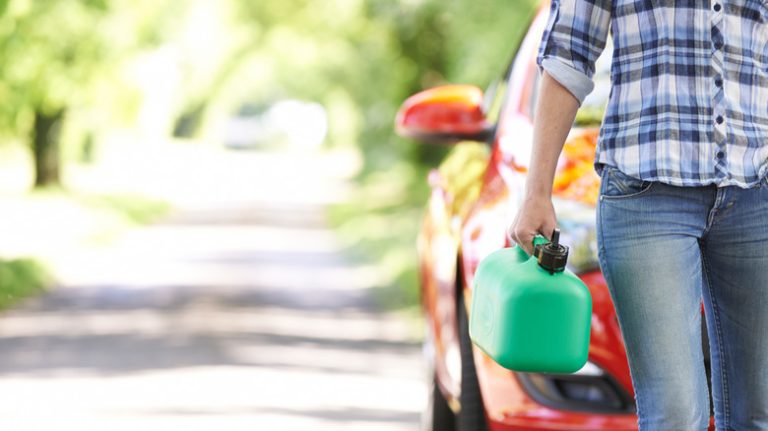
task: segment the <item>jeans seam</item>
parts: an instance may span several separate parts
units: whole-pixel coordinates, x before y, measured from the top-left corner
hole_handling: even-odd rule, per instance
[[[604,245],[603,218],[602,210],[599,207],[600,203],[598,203],[598,209],[597,213],[599,216],[598,224],[599,246],[599,254],[598,258],[601,268],[607,268],[605,257],[606,253]],[[639,393],[634,386],[634,381],[632,378],[633,389],[635,401],[635,406],[638,412],[639,414],[640,399]],[[607,271],[601,270],[603,277],[606,281],[606,283],[610,285],[610,277]],[[638,414],[638,429],[641,430],[643,429],[642,417]],[[616,305],[614,301],[614,309]],[[618,312],[617,314],[617,321],[618,319]],[[629,360],[628,356],[626,360]],[[620,321],[619,323],[621,327]],[[626,344],[625,349],[626,351]]]
[[[607,200],[620,200],[633,198],[642,196],[650,192],[652,188],[654,188],[657,183],[656,181],[649,181],[639,180],[641,181],[650,183],[639,191],[625,195],[614,196],[604,195],[603,194],[602,199]],[[608,169],[605,177],[608,177],[602,179],[605,181],[611,181],[611,179],[618,181],[622,181],[622,179],[616,177],[615,171],[619,169],[611,166],[607,166],[603,169]]]
[[[626,195],[615,196],[603,195],[604,200],[609,201],[614,201],[627,199],[638,198],[645,195],[650,193],[652,189],[656,186],[657,182],[650,182],[650,184],[640,190],[640,191]]]
[[[702,243],[701,251],[703,271],[705,275],[705,282],[712,307],[712,315],[716,334],[716,339],[720,362],[719,370],[722,384],[721,395],[723,398],[723,418],[724,426],[726,430],[730,429],[729,423],[730,421],[730,405],[727,379],[725,355],[722,332],[716,299],[712,291],[710,268],[706,257],[705,248],[705,239]]]

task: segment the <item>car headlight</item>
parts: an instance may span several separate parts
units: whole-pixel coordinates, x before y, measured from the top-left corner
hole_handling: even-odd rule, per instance
[[[610,375],[597,365],[590,361],[580,370],[571,374],[525,373],[517,373],[520,381],[528,394],[540,404],[557,409],[566,410],[607,413],[632,413],[636,411],[634,401]]]
[[[558,219],[558,225],[561,231],[560,242],[570,247],[567,265],[568,269],[577,274],[583,273],[600,268],[597,251],[595,210],[594,206],[568,200],[552,199]]]

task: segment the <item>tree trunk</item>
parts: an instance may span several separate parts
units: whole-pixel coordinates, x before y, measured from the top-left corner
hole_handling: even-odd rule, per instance
[[[35,173],[35,187],[51,186],[60,184],[61,165],[60,156],[60,141],[59,143],[61,125],[64,113],[64,109],[59,109],[50,114],[37,109],[34,115],[33,150]]]

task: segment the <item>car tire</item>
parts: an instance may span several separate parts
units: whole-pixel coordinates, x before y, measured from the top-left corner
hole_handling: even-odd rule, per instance
[[[488,429],[483,402],[477,377],[471,341],[469,335],[468,321],[463,292],[459,291],[458,296],[458,324],[461,360],[461,390],[459,399],[461,407],[458,416],[458,431],[484,431]]]
[[[422,426],[422,430],[427,431],[451,431],[456,430],[456,417],[440,389],[435,377],[433,377],[431,388]]]

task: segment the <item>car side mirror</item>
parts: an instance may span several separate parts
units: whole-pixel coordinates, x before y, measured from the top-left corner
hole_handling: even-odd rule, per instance
[[[431,143],[445,143],[450,144],[465,140],[478,141],[486,141],[491,135],[493,128],[487,121],[482,107],[483,99],[483,92],[479,88],[469,85],[446,85],[422,91],[406,99],[398,111],[396,119],[396,132],[401,136]]]

